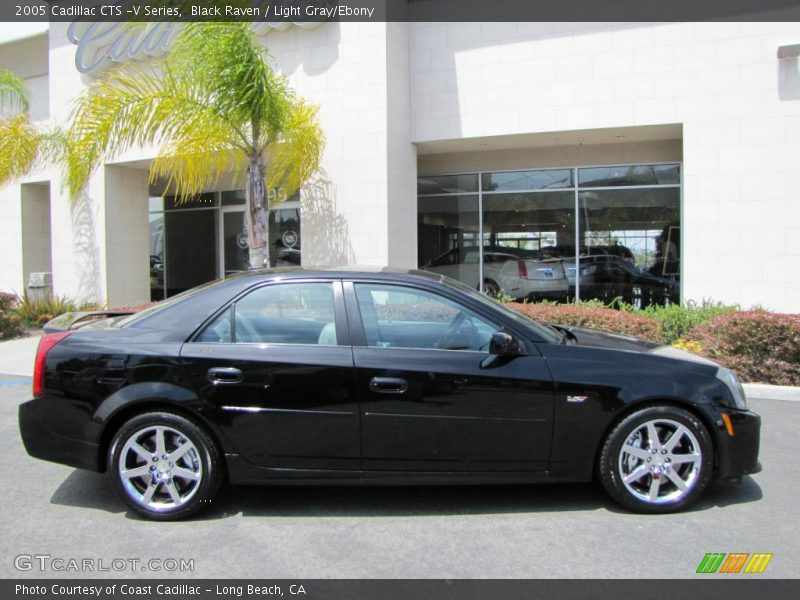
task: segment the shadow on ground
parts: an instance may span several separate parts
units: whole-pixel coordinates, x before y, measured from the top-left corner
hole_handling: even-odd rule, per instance
[[[215,520],[240,515],[247,517],[392,517],[475,515],[605,510],[611,512],[626,512],[609,499],[599,484],[579,484],[480,486],[374,487],[370,486],[335,487],[309,486],[225,486],[210,507],[199,515],[195,520]],[[51,498],[53,504],[118,513],[126,512],[126,507],[111,486],[107,476],[75,469],[60,485]],[[763,497],[762,490],[752,478],[746,476],[741,483],[715,483],[688,511],[693,512],[757,501]],[[128,518],[139,518],[134,513],[127,511]]]

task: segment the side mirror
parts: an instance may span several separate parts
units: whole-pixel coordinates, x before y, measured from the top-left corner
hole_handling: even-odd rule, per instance
[[[522,352],[519,341],[515,339],[512,335],[507,332],[501,330],[493,333],[490,342],[489,351],[491,355],[504,356],[518,356],[522,354]]]

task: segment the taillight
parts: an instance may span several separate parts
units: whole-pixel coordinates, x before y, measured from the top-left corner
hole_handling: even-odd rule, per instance
[[[518,274],[519,278],[524,279],[528,278],[527,266],[526,262],[523,260],[518,260]]]
[[[41,338],[37,349],[33,379],[33,393],[34,397],[42,395],[44,391],[45,365],[48,352],[57,344],[72,333],[71,331],[63,331],[46,334]]]

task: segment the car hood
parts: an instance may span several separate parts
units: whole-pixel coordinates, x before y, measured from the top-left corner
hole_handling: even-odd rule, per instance
[[[552,325],[560,331],[566,332],[574,344],[579,346],[637,352],[703,364],[718,366],[716,363],[706,358],[681,349],[663,345],[631,336],[592,329],[579,327],[559,325]]]

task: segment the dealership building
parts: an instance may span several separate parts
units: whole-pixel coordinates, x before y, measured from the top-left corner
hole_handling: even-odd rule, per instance
[[[271,264],[419,266],[456,277],[468,284],[521,297],[622,298],[634,304],[712,300],[800,313],[800,29],[800,23],[765,22],[609,23],[401,23],[329,22],[276,27],[262,23],[256,30],[277,68],[288,76],[296,92],[317,104],[327,142],[320,171],[295,195],[275,198],[269,221]],[[244,194],[224,175],[217,188],[179,205],[147,176],[155,149],[136,148],[99,167],[82,197],[68,199],[57,166],[47,166],[0,191],[0,291],[23,291],[34,272],[58,294],[121,306],[159,299],[245,268]],[[108,24],[50,23],[48,31],[0,44],[0,65],[26,78],[32,94],[31,118],[44,126],[64,123],[76,97],[107,69],[167,52],[174,24],[151,24],[143,31]]]

